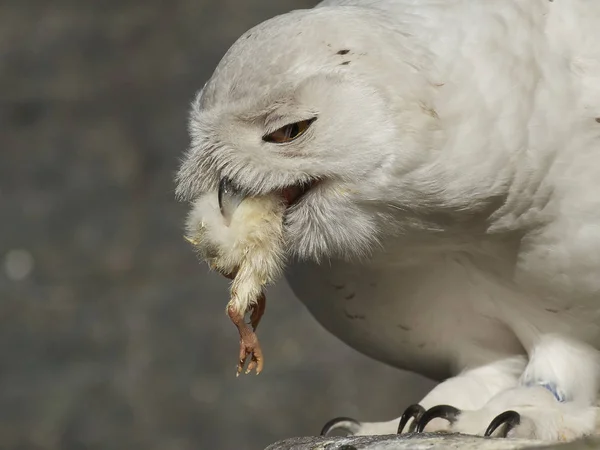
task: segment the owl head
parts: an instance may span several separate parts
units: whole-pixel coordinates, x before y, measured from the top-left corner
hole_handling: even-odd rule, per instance
[[[324,258],[368,258],[388,233],[398,233],[430,206],[440,178],[433,168],[440,137],[438,118],[429,106],[435,87],[428,78],[428,53],[410,33],[399,29],[383,12],[346,6],[295,11],[266,21],[242,35],[228,51],[192,103],[189,125],[191,144],[177,173],[177,196],[201,209],[208,195],[213,208],[217,209],[219,199],[267,195],[279,196],[284,203],[283,232],[287,252],[291,255],[318,261]],[[189,218],[191,228],[202,214],[198,211]],[[230,195],[219,194],[219,186],[226,186]]]

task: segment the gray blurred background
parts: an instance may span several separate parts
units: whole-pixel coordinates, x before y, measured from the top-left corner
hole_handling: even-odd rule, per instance
[[[355,353],[319,327],[283,283],[270,290],[268,309],[259,333],[266,358],[266,369],[260,376],[234,377],[238,345],[236,331],[223,312],[227,299],[227,281],[207,272],[181,237],[185,206],[173,200],[173,176],[188,141],[186,127],[188,105],[227,49],[242,32],[263,20],[288,10],[312,6],[317,2],[298,0],[136,0],[84,1],[3,0],[0,5],[0,449],[257,450],[285,437],[316,434],[325,421],[340,414],[367,420],[386,420],[399,415],[410,402],[417,401],[431,384],[427,380],[392,369]]]

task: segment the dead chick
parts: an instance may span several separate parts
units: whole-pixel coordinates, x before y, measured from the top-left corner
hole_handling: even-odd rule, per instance
[[[218,193],[213,192],[202,195],[195,201],[187,220],[187,240],[193,244],[202,259],[206,260],[210,267],[232,280],[230,291],[231,297],[226,309],[227,314],[239,331],[240,339],[240,348],[237,375],[241,373],[248,357],[251,358],[245,373],[255,369],[257,374],[263,370],[264,359],[255,331],[265,310],[266,302],[263,290],[264,286],[274,281],[280,274],[284,265],[283,216],[286,208],[283,196],[276,194],[259,196],[246,196],[235,188],[226,178],[220,182]],[[251,313],[250,320],[251,329],[245,321],[246,313]]]

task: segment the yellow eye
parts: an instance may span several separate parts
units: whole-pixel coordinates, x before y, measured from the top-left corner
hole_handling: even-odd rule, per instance
[[[309,127],[316,118],[305,120],[290,124],[280,128],[273,132],[263,137],[263,141],[274,143],[286,143],[292,141],[304,133]]]

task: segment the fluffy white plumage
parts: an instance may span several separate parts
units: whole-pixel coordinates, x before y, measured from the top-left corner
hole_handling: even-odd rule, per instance
[[[298,260],[288,267],[287,278],[295,293],[324,327],[356,349],[379,360],[438,379],[459,375],[439,385],[421,404],[428,407],[440,402],[481,411],[463,429],[480,435],[495,402],[522,414],[522,425],[511,432],[553,440],[591,433],[595,426],[598,369],[596,349],[600,348],[600,26],[600,3],[592,0],[326,0],[312,10],[295,11],[270,20],[245,33],[229,50],[193,104],[190,123],[192,143],[178,174],[178,196],[195,203],[202,195],[215,197],[220,179],[227,177],[249,195],[274,195],[289,187],[319,181],[284,213],[283,237],[287,253]],[[270,143],[261,138],[286,125],[315,118],[305,133],[285,144]],[[568,402],[549,402],[536,383],[551,383],[563,392]],[[382,424],[361,424],[358,433],[393,432],[398,420]],[[521,407],[530,395],[542,410],[558,414],[549,418]],[[514,372],[519,355],[529,355],[529,365]],[[479,395],[473,386],[480,382],[490,395]],[[428,429],[447,426],[434,419]]]

